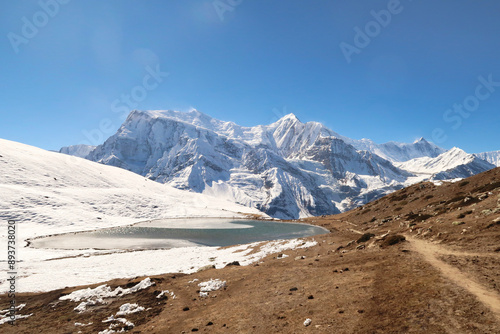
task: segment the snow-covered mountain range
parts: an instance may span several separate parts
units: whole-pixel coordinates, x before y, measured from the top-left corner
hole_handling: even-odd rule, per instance
[[[427,141],[423,137],[411,143],[406,143],[390,142],[382,144],[377,144],[368,139],[355,140],[345,137],[341,137],[344,141],[354,146],[356,149],[369,151],[378,155],[383,158],[393,162],[402,162],[417,158],[426,157],[434,158],[445,152],[445,150]]]
[[[355,140],[337,134],[320,123],[312,122],[302,123],[292,113],[271,124],[246,127],[212,118],[196,110],[187,113],[175,111],[141,111],[133,110],[118,131],[86,156],[90,160],[126,169],[161,183],[165,183],[178,188],[211,195],[260,210],[276,218],[293,218],[342,212],[419,181],[464,178],[495,167],[492,163],[483,160],[480,155],[471,155],[457,148],[447,151],[422,138],[410,144],[390,142],[383,144],[377,144],[367,139]]]
[[[500,151],[494,151],[490,152],[486,152],[474,154],[477,157],[495,165],[498,167],[500,167]]]

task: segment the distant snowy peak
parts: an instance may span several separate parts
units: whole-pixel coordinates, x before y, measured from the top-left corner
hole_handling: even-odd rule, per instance
[[[286,115],[279,119],[276,123],[291,122],[300,122],[300,121],[296,115],[292,113],[290,113]]]
[[[412,143],[407,143],[389,142],[382,144],[377,144],[371,140],[367,139],[356,140],[344,137],[343,138],[344,140],[360,150],[365,150],[376,154],[392,162],[402,162],[421,157],[436,157],[445,152],[445,150],[430,142],[429,142],[423,138],[419,138]]]
[[[86,145],[82,144],[78,144],[80,145],[73,145],[65,147],[63,147],[59,150],[59,154],[60,153],[66,154],[82,158],[86,158],[89,154],[90,152],[96,148],[96,146]]]
[[[413,142],[413,144],[422,143],[428,143],[428,142],[425,138],[421,137],[417,139]]]
[[[458,148],[455,147],[434,158],[428,157],[416,158],[397,165],[401,168],[410,172],[421,175],[424,174],[433,175],[432,179],[443,179],[464,178],[478,173],[495,167],[495,166],[481,159]]]
[[[323,124],[316,122],[301,123],[293,114],[288,114],[278,121],[266,127],[271,130],[271,132],[277,147],[282,155],[287,158],[295,158],[300,157],[302,153],[315,143],[319,138],[336,138],[338,135],[324,126]]]
[[[490,151],[492,152],[488,152],[473,154],[477,157],[499,167],[500,167],[500,151]]]

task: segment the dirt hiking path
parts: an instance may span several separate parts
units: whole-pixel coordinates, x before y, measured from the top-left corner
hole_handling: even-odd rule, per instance
[[[499,321],[500,319],[500,297],[496,292],[489,289],[478,283],[456,268],[446,263],[438,258],[439,255],[473,256],[478,254],[470,254],[463,252],[456,252],[445,249],[441,246],[419,239],[406,235],[406,237],[412,249],[422,255],[425,260],[440,271],[444,277],[448,279],[477,297],[477,299],[490,309]]]

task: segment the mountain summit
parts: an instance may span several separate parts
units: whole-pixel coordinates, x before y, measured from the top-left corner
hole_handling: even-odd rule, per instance
[[[422,143],[426,143],[428,144],[427,140],[423,137],[419,137],[421,138],[415,140],[413,143],[413,144]]]
[[[317,122],[302,123],[294,114],[288,114],[272,124],[247,127],[215,119],[196,110],[182,112],[169,110],[153,111],[134,110],[114,135],[90,152],[87,158],[94,161],[127,169],[150,179],[179,188],[212,195],[258,209],[276,218],[293,218],[342,212],[421,180],[466,177],[495,166],[467,154],[460,159],[455,155],[448,156],[444,150],[422,138],[411,144],[391,142],[379,145],[367,139],[355,140],[341,136]],[[453,159],[454,163],[446,163],[447,159]],[[413,159],[429,159],[423,161]]]

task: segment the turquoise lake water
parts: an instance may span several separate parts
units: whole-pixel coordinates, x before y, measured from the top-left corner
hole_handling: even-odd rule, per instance
[[[33,248],[82,249],[151,249],[193,246],[226,246],[264,241],[305,237],[328,233],[326,229],[312,225],[293,223],[253,220],[243,220],[187,219],[181,220],[168,219],[140,223],[134,225],[102,229],[94,231],[64,234],[31,240]]]

